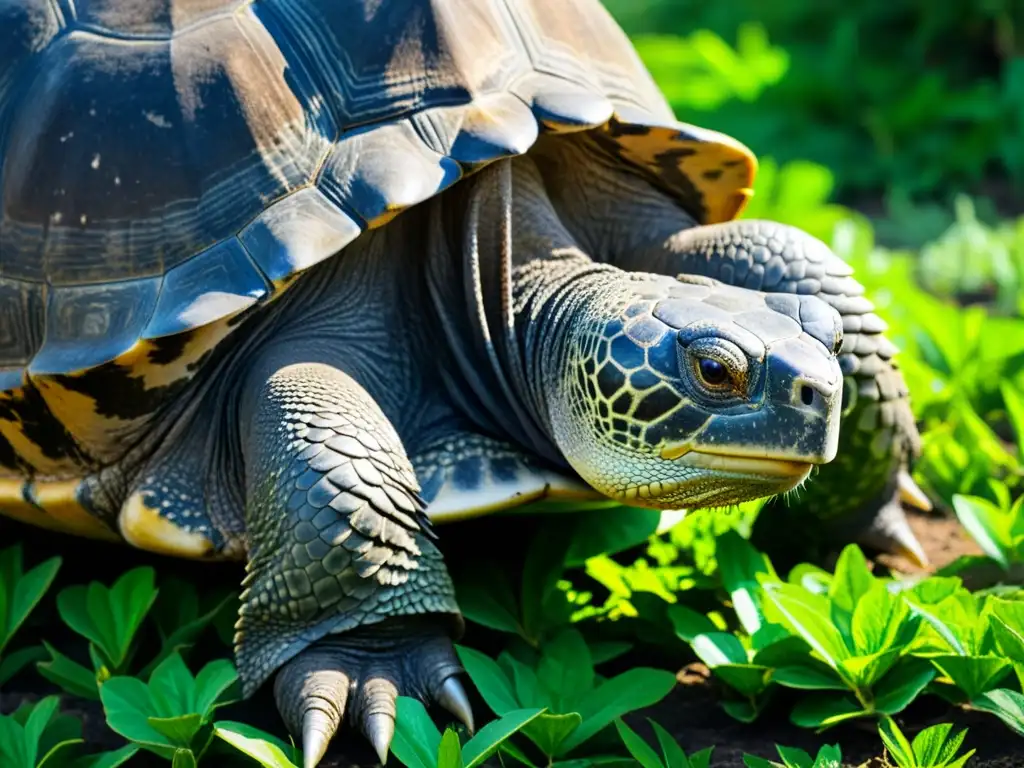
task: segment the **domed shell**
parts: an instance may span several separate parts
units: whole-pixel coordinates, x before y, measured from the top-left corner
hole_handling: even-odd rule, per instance
[[[678,123],[620,29],[596,0],[139,0],[78,0],[75,4],[24,0],[0,3],[0,476],[76,477],[116,459],[158,408],[182,388],[249,309],[276,297],[299,273],[337,252],[366,229],[384,225],[400,211],[437,194],[489,161],[526,152],[542,132],[591,131],[605,148],[657,177],[703,223],[735,217],[748,197],[756,163],[747,148],[723,135]]]

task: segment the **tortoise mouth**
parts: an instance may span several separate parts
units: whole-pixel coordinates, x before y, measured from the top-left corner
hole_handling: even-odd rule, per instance
[[[688,443],[669,443],[661,451],[662,458],[678,462],[687,466],[708,470],[755,477],[762,477],[802,479],[808,475],[815,462],[807,458],[773,458],[736,448],[702,446],[698,448]]]

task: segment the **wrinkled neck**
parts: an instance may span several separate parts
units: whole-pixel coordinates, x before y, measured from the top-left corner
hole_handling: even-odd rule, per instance
[[[466,417],[482,430],[511,441],[555,464],[567,464],[553,437],[550,414],[553,388],[564,374],[568,340],[591,295],[614,268],[594,263],[577,245],[558,220],[532,162],[523,158],[500,162],[464,182],[448,200],[444,212],[432,225],[428,281],[434,308],[451,351],[451,370],[444,375],[450,396]]]

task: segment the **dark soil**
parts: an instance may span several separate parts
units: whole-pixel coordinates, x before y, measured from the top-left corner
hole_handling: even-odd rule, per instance
[[[671,732],[688,752],[716,745],[712,765],[718,768],[742,768],[742,753],[775,758],[774,743],[799,747],[813,753],[824,743],[841,743],[846,766],[881,768],[880,745],[876,730],[868,723],[847,724],[818,735],[790,724],[786,718],[793,702],[785,690],[755,724],[740,724],[721,710],[715,685],[701,664],[687,664],[677,674],[680,685],[658,705],[625,718],[641,735],[653,740],[646,718],[652,718]],[[0,522],[0,547],[11,541],[25,541],[27,562],[34,563],[56,552],[65,559],[56,588],[97,578],[109,584],[129,567],[148,564],[205,585],[238,583],[242,572],[238,565],[204,565],[159,558],[117,546],[87,543]],[[925,697],[900,715],[900,723],[909,736],[934,723],[952,721],[959,727],[969,727],[967,747],[977,749],[971,768],[1024,768],[1024,742],[993,716],[952,707],[936,697]],[[980,552],[955,521],[936,516],[915,515],[911,521],[935,568],[943,566],[961,556]],[[94,750],[117,748],[124,742],[106,728],[100,704],[64,695],[63,709],[83,719],[86,740]],[[283,736],[282,729],[268,685],[252,699],[221,710],[220,719],[238,720]],[[40,608],[20,634],[18,645],[44,637],[66,652],[81,643],[62,626],[49,599]],[[322,765],[326,768],[354,768],[378,764],[365,742],[346,728]],[[10,712],[23,702],[59,691],[32,670],[13,679],[0,694],[0,712]],[[690,659],[673,659],[641,646],[612,665],[621,666],[684,664]],[[254,765],[219,750],[203,761],[206,766]],[[911,573],[921,570],[901,558],[879,557],[875,566]],[[494,640],[471,625],[464,642],[490,652],[498,650],[485,647]],[[144,754],[130,762],[130,766],[167,766],[165,762]],[[489,712],[481,700],[475,697],[474,709],[482,719]],[[224,652],[211,640],[213,654]]]

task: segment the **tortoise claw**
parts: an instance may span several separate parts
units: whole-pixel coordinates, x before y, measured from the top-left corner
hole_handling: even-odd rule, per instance
[[[465,725],[471,735],[475,732],[474,719],[468,696],[461,682],[453,676],[446,679],[436,698],[438,703]]]
[[[898,487],[900,500],[905,504],[925,512],[931,511],[933,507],[931,501],[906,470],[902,468],[898,475]]]
[[[303,768],[316,768],[326,752],[331,739],[337,728],[337,724],[332,724],[327,714],[318,709],[307,709],[303,718],[302,733]]]

